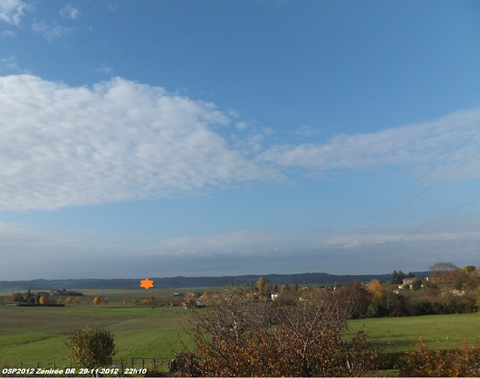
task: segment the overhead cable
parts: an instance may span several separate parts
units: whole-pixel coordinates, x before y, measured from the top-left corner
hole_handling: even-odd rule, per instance
[[[349,238],[351,235],[356,234],[346,242],[342,242],[339,244],[349,244],[356,238],[372,228],[379,223],[405,206],[445,178],[474,158],[480,154],[480,151],[461,163],[441,177],[411,198],[396,208],[374,223],[360,232],[356,233],[361,227],[372,219],[414,186],[450,157],[478,134],[480,133],[480,129],[479,129],[461,144],[448,154],[435,165],[419,178],[405,189],[393,199],[377,211],[360,225],[354,229],[351,233],[347,235],[345,239]]]

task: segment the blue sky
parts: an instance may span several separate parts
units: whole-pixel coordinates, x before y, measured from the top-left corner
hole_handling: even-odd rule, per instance
[[[480,4],[476,1],[414,1],[392,2],[254,0],[232,1],[40,1],[0,0],[0,255],[0,280],[47,278],[101,278],[186,276],[319,272],[353,274],[424,270],[438,261],[477,266],[480,249]]]

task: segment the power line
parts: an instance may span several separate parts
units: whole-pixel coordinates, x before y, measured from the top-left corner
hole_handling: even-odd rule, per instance
[[[393,199],[377,211],[349,234],[345,238],[345,239],[349,238],[353,233],[355,236],[347,241],[346,244],[349,244],[351,242],[357,237],[369,230],[382,221],[411,202],[416,198],[445,178],[474,158],[480,154],[480,151],[472,156],[441,177],[423,190],[383,217],[379,220],[357,234],[355,234],[362,226],[368,222],[394,202],[429,174],[451,156],[471,140],[478,134],[480,133],[480,129],[479,129],[461,144],[448,154],[435,165],[419,178],[405,189]],[[342,242],[339,244],[344,244],[346,242]]]
[[[369,230],[382,221],[408,204],[435,185],[442,180],[458,169],[477,156],[480,155],[480,151],[471,157],[466,160],[451,170],[431,184],[411,198],[399,206],[371,225],[357,234],[351,239],[347,243],[347,244],[354,240],[357,237]]]
[[[363,222],[350,233],[345,237],[348,238],[368,222],[385,209],[399,198],[429,174],[434,170],[452,155],[466,144],[478,134],[480,133],[480,128],[472,135],[466,140],[442,159],[434,166],[425,173],[414,182],[411,184],[399,194],[385,205],[378,210],[371,216]]]
[[[461,209],[470,205],[479,200],[480,200],[480,195],[472,200],[456,208],[448,213],[441,216],[421,226],[409,233],[404,235],[395,241],[397,242],[402,240],[406,237],[415,233],[423,229],[440,220],[447,217]]]
[[[442,219],[447,217],[460,210],[480,200],[480,195],[472,200],[466,203],[443,215],[442,215],[431,221],[426,223],[412,231],[404,235],[397,239],[392,241],[393,244],[402,240],[406,237],[418,232],[419,231]],[[371,256],[379,252],[377,251],[372,251],[366,255],[362,255],[364,259],[364,257]]]

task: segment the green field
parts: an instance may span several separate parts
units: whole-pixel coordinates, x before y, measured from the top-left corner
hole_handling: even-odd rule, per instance
[[[384,318],[351,320],[348,325],[347,335],[352,336],[354,332],[361,330],[366,332],[371,343],[383,351],[390,352],[397,352],[409,350],[414,348],[420,337],[432,348],[439,349],[449,349],[459,347],[466,341],[475,345],[480,337],[480,313],[469,313],[467,314],[438,315],[392,318]]]
[[[73,303],[64,307],[30,307],[0,306],[0,367],[8,366],[13,367],[36,367],[70,366],[68,349],[64,346],[68,332],[74,329],[94,325],[107,327],[114,335],[117,352],[114,363],[119,364],[123,360],[129,367],[133,357],[138,357],[165,361],[171,359],[175,351],[183,350],[183,343],[190,343],[183,326],[188,326],[188,318],[192,312],[181,307],[164,307],[136,306],[131,302],[135,298],[140,300],[149,299],[153,296],[160,300],[179,300],[175,297],[171,297],[172,290],[143,291],[139,290],[111,290],[97,291],[81,290],[84,294],[79,305]],[[109,304],[94,305],[92,302],[95,295],[111,298]],[[130,298],[130,305],[121,304],[124,298]]]
[[[127,306],[121,304],[124,298],[144,300],[154,296],[158,299],[169,301],[174,290],[143,291],[139,290],[116,290],[92,291],[84,290],[85,295],[79,305],[74,303],[64,307],[30,307],[0,306],[0,367],[8,366],[13,367],[66,367],[70,365],[69,354],[64,344],[68,331],[90,325],[106,326],[114,335],[117,352],[114,363],[118,365],[123,359],[125,366],[131,367],[132,358],[146,358],[166,361],[172,358],[174,353],[183,349],[183,344],[192,345],[185,333],[191,311],[178,307],[164,307],[136,306],[131,303]],[[382,351],[389,352],[405,351],[412,348],[421,336],[434,348],[447,349],[457,347],[467,340],[472,344],[476,343],[476,337],[480,335],[480,313],[471,314],[351,320],[345,338],[351,337],[357,330],[364,330],[368,335],[370,341]],[[109,304],[92,305],[94,295],[111,297]]]

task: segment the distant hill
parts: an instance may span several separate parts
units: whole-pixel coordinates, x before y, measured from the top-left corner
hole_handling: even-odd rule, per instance
[[[260,276],[266,277],[274,285],[288,284],[293,285],[328,284],[344,284],[348,282],[355,281],[367,282],[373,279],[378,279],[382,281],[389,281],[392,274],[364,275],[336,275],[324,273],[302,273],[300,274],[276,274],[254,275],[227,276],[217,277],[187,277],[183,276],[162,278],[153,278],[149,277],[153,282],[154,288],[199,288],[220,287],[243,284],[250,285],[254,285]],[[140,284],[139,281],[144,278],[136,279],[74,279],[52,280],[41,279],[21,281],[0,281],[0,290],[31,290],[60,288],[69,289],[138,289]],[[415,276],[423,276],[428,275],[428,272],[415,272]]]

